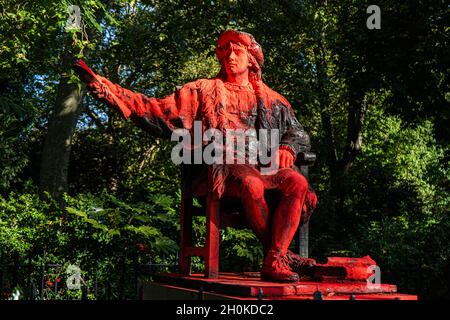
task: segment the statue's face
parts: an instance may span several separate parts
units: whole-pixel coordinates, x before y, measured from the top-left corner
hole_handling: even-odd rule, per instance
[[[230,42],[226,49],[223,60],[222,59],[227,74],[232,75],[241,74],[245,72],[250,66],[248,57],[248,53],[245,47],[241,45],[236,43]]]

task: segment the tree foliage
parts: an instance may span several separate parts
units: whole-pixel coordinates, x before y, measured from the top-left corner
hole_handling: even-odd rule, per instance
[[[381,30],[367,30],[366,23],[368,2],[360,0],[294,1],[100,1],[94,0],[78,1],[85,29],[68,31],[64,27],[68,18],[67,1],[17,1],[1,0],[0,5],[0,183],[0,240],[2,259],[39,262],[44,259],[86,264],[88,270],[98,269],[106,277],[109,267],[121,261],[174,259],[178,241],[179,193],[179,169],[170,162],[171,143],[150,136],[86,94],[82,94],[73,132],[69,131],[70,151],[67,166],[67,195],[57,204],[37,193],[44,142],[57,110],[60,85],[80,85],[70,70],[70,59],[83,56],[92,68],[115,83],[150,96],[160,97],[172,92],[176,86],[198,78],[214,76],[220,70],[214,51],[217,36],[229,27],[251,32],[263,47],[265,57],[264,82],[288,98],[301,122],[310,134],[318,160],[310,172],[310,180],[319,197],[319,206],[311,221],[311,256],[319,258],[337,254],[354,256],[370,254],[381,266],[385,278],[425,297],[449,297],[449,173],[448,116],[450,108],[449,11],[445,1],[378,1],[381,11]],[[228,229],[221,232],[222,268],[253,270],[261,263],[262,252],[251,232]],[[199,218],[195,227],[196,234],[203,233],[203,222]],[[88,261],[100,260],[99,266]]]

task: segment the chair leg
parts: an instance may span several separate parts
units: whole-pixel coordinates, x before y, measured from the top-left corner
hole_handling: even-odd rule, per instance
[[[191,271],[190,269],[191,265],[191,258],[190,256],[186,256],[183,252],[180,252],[180,263],[179,261],[180,274],[184,275],[185,276],[189,276]],[[182,256],[184,257],[181,257]]]
[[[219,249],[220,233],[219,229],[220,225],[220,211],[219,200],[213,199],[212,196],[208,196],[207,202],[206,223],[206,238],[204,250],[205,250],[204,261],[205,259],[205,276],[208,278],[218,278],[219,272]]]
[[[309,257],[309,222],[307,222],[303,225],[299,227],[297,231],[299,248],[298,247],[299,252],[298,252],[300,256],[307,258]]]
[[[182,192],[181,212],[180,241],[180,250],[179,263],[180,273],[187,276],[190,275],[191,269],[191,258],[188,254],[188,248],[192,246],[192,213],[193,201],[192,196],[189,195],[188,192]]]

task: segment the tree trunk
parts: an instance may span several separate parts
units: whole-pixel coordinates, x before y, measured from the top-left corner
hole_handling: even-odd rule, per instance
[[[364,125],[365,116],[367,109],[367,99],[363,92],[358,95],[356,92],[350,99],[350,106],[348,114],[347,133],[347,138],[346,145],[343,156],[341,162],[341,169],[345,175],[348,174],[349,171],[361,149],[362,143],[362,136]]]
[[[326,50],[322,39],[320,36],[317,40],[317,45],[315,53],[315,61],[317,69],[317,86],[320,94],[318,98],[322,108],[321,113],[321,121],[325,135],[326,157],[326,163],[330,171],[330,187],[332,195],[337,195],[341,185],[341,181],[339,178],[340,174],[339,169],[339,162],[337,146],[334,132],[332,112],[329,107],[330,101],[327,88],[327,82],[329,81],[327,77],[327,71],[328,67],[326,57]]]
[[[346,145],[341,159],[339,165],[339,177],[341,184],[340,188],[337,189],[337,196],[338,200],[337,205],[337,209],[341,216],[341,227],[340,229],[344,231],[342,234],[346,233],[347,228],[351,227],[351,218],[345,208],[345,200],[348,193],[348,178],[350,170],[355,160],[361,149],[362,143],[362,136],[364,125],[365,116],[367,108],[367,98],[360,99],[356,92],[350,97],[350,105],[348,113],[347,134]]]
[[[58,88],[57,97],[53,116],[49,122],[47,135],[45,140],[42,154],[40,176],[40,185],[41,191],[48,191],[53,198],[60,199],[63,193],[68,191],[68,169],[72,137],[78,118],[82,111],[82,90],[77,83],[69,83],[70,77],[70,70],[73,59],[70,53],[63,57],[63,67],[65,71],[62,75]]]

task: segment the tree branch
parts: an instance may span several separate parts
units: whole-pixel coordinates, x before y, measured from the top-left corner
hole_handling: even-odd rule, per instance
[[[85,110],[87,115],[88,115],[98,128],[99,128],[103,130],[107,129],[105,127],[105,126],[98,116],[87,106]]]

